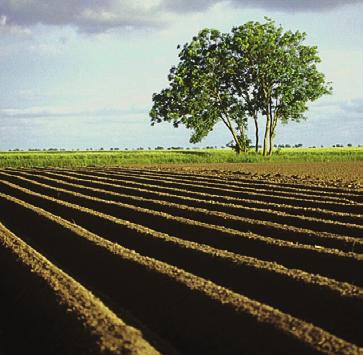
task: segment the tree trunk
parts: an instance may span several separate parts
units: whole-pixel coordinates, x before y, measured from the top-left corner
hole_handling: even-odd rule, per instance
[[[255,113],[253,117],[255,124],[255,152],[258,153],[259,137],[259,130],[257,118],[257,113]]]
[[[236,149],[235,150],[237,154],[240,154],[243,149],[243,147],[241,145],[237,135],[234,129],[233,128],[232,126],[231,128],[231,132],[236,145]]]
[[[270,140],[269,144],[270,143],[268,154],[270,156],[272,155],[273,145],[273,135],[270,135],[269,140]]]
[[[269,134],[270,144],[268,155],[270,156],[272,155],[273,147],[273,142],[275,135],[275,131],[277,124],[277,118],[276,113],[273,118],[272,120],[271,118],[270,130]]]
[[[263,151],[263,156],[266,156],[269,150],[269,143],[270,133],[271,119],[269,111],[267,114],[266,112],[266,125],[264,138]]]
[[[268,155],[270,156],[272,155],[273,145],[273,123],[271,123],[269,129],[269,144]]]
[[[238,139],[240,148],[240,150],[246,153],[248,149],[246,140],[245,139],[245,128],[243,124],[244,123],[239,122],[238,128],[240,136],[240,139]]]
[[[265,112],[266,118],[266,123],[264,139],[263,150],[263,156],[266,156],[270,150],[270,131],[272,123],[271,111],[271,94],[270,90],[265,89],[265,85],[262,82],[262,86],[264,94],[265,107],[266,113]]]
[[[236,146],[235,151],[237,155],[241,155],[240,154],[242,150],[242,149],[239,143],[237,142],[236,141]]]
[[[237,154],[240,154],[242,149],[242,148],[238,139],[238,137],[228,117],[228,115],[225,115],[224,118],[222,116],[222,120],[231,133],[236,145],[236,149],[235,150]]]

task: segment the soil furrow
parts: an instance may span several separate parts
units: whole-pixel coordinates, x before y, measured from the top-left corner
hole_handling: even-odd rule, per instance
[[[170,188],[166,189],[157,189],[157,192],[152,186],[145,184],[140,184],[128,186],[88,179],[80,177],[74,177],[64,174],[46,171],[36,171],[32,173],[43,176],[61,179],[65,181],[81,184],[92,187],[96,186],[115,192],[123,192],[127,194],[132,194],[136,196],[155,198],[162,196],[163,200],[179,203],[183,203],[186,201],[193,201],[193,206],[205,206],[207,203],[210,209],[214,206],[221,206],[229,208],[228,213],[238,213],[239,208],[247,207],[257,209],[270,209],[289,214],[294,213],[297,215],[339,221],[343,223],[361,224],[361,216],[349,213],[329,211],[319,208],[312,208],[300,207],[288,205],[271,203],[267,204],[263,202],[209,194],[194,192],[189,192],[182,190]],[[24,174],[20,170],[13,173],[19,175]]]
[[[196,208],[167,203],[162,204],[166,210],[161,212],[151,206],[138,206],[144,200],[138,196],[125,203],[110,200],[109,196],[104,196],[104,191],[87,188],[81,186],[49,179],[46,184],[32,180],[33,176],[29,175],[30,179],[22,177],[16,177],[0,173],[8,181],[13,182],[31,190],[58,198],[62,192],[62,199],[110,214],[116,217],[120,215],[136,223],[141,220],[147,226],[153,229],[163,231],[178,236],[184,233],[190,233],[190,228],[185,232],[185,224],[193,224],[197,221],[209,224],[222,226],[240,231],[246,231],[273,238],[311,245],[338,249],[347,252],[353,251],[357,253],[363,253],[363,239],[335,235],[322,232],[318,233],[307,229],[292,227],[271,222],[233,216],[225,213],[209,211],[205,209]],[[179,217],[186,218],[187,220],[180,219]]]
[[[140,173],[146,173],[151,172],[154,174],[159,174],[162,176],[167,176],[195,181],[195,179],[205,181],[218,182],[222,181],[231,182],[234,184],[239,184],[242,186],[245,184],[259,188],[260,187],[266,186],[279,189],[280,188],[286,189],[286,191],[293,190],[292,191],[300,189],[306,191],[324,194],[344,194],[361,197],[363,193],[349,188],[335,187],[331,187],[301,183],[297,181],[293,183],[287,183],[281,180],[278,176],[272,177],[272,179],[267,179],[260,176],[254,176],[248,173],[246,174],[239,172],[229,172],[221,170],[208,171],[204,170],[198,172],[198,174],[195,172],[175,171],[175,169],[161,168],[163,169],[152,167],[140,169],[125,167],[121,167],[113,168],[105,168],[111,170],[134,171]],[[239,175],[249,177],[247,178],[237,176]]]
[[[345,202],[349,203],[362,201],[362,196],[355,194],[345,193],[319,192],[315,190],[310,190],[301,188],[286,188],[271,184],[257,184],[243,182],[237,183],[234,181],[221,179],[217,180],[208,180],[201,176],[195,176],[191,178],[187,178],[179,177],[178,174],[166,176],[164,173],[159,173],[144,169],[143,170],[125,169],[120,168],[116,169],[104,169],[100,170],[96,168],[94,169],[86,168],[88,169],[80,169],[80,171],[88,173],[95,173],[99,176],[131,176],[141,178],[145,178],[149,180],[161,182],[167,182],[172,184],[177,183],[184,183],[203,186],[205,187],[228,188],[229,190],[253,192],[267,194],[275,194],[279,196],[290,196],[292,195],[302,199],[306,198],[311,199],[323,198],[327,201],[338,202],[336,203]]]
[[[303,199],[299,196],[289,195],[291,196],[279,196],[268,194],[246,192],[242,190],[238,191],[231,190],[227,188],[220,188],[204,187],[203,185],[180,183],[168,183],[158,180],[133,177],[127,175],[108,177],[101,177],[91,173],[86,173],[83,171],[66,171],[66,173],[77,177],[92,176],[92,178],[102,181],[126,185],[134,185],[139,186],[143,184],[147,184],[157,191],[177,189],[188,193],[193,192],[212,194],[242,199],[248,199],[260,201],[264,201],[266,203],[281,203],[295,206],[315,208],[323,208],[332,211],[354,213],[360,213],[362,210],[362,204],[358,203],[338,202],[336,201],[332,202],[324,200],[311,199],[309,198]],[[149,183],[151,181],[154,183]]]
[[[326,317],[335,318],[335,322],[341,325],[342,320],[347,324],[350,324],[356,320],[360,321],[356,315],[362,301],[362,289],[358,289],[354,290],[354,287],[344,284],[337,284],[341,287],[347,289],[351,292],[354,292],[350,296],[344,295],[344,291],[337,294],[335,290],[332,293],[332,289],[327,287],[321,287],[326,282],[332,282],[332,280],[317,277],[316,281],[310,280],[310,282],[305,282],[304,288],[300,286],[300,291],[307,295],[307,299],[312,301],[311,307],[316,307],[315,302],[320,302],[327,297],[328,299],[324,305],[326,313],[327,311]],[[223,254],[220,255],[216,254],[213,258],[210,252],[201,253],[194,249],[191,244],[189,247],[185,246],[190,257],[192,266],[189,266],[189,269],[192,268],[202,269],[197,261],[202,256],[202,263],[205,264],[207,270],[210,270],[211,266],[215,272],[225,274],[226,271],[232,272],[231,278],[238,278],[234,282],[236,285],[239,278],[244,275],[241,267],[241,263],[238,263],[238,259],[231,263],[225,256],[223,259]],[[16,211],[18,214],[21,210],[23,216],[37,225],[39,225],[36,220],[41,220],[41,224],[51,224],[47,227],[52,234],[52,238],[57,238],[58,233],[54,226],[54,220],[50,222],[48,218],[44,218],[44,213],[24,203],[19,205],[19,201],[13,200],[5,199],[2,203],[7,207],[8,211],[12,209],[12,212]],[[55,248],[54,244],[59,242],[56,240],[51,242],[49,241],[40,241],[38,239],[34,243],[48,253],[54,254],[53,248]],[[290,305],[295,305],[293,308],[300,308],[296,306],[296,302],[291,302],[291,297],[293,298],[297,291],[296,287],[300,284],[295,282],[295,293],[294,288],[288,285],[289,281],[293,284],[291,277],[286,279],[283,282],[284,287],[288,289],[291,292],[290,297]],[[346,312],[341,312],[341,316],[346,319],[336,319],[337,313],[332,317],[329,316],[335,308],[333,308],[339,305],[354,318],[347,318],[348,314],[343,314]],[[341,328],[346,335],[354,339],[359,339],[359,334],[353,330],[358,328],[357,327],[351,327],[353,332],[358,334],[346,334],[348,330],[341,326]],[[164,250],[167,255],[170,250],[178,260],[181,259],[185,260],[185,255],[183,255],[173,252],[173,248],[169,250]],[[262,273],[257,282],[259,283],[265,281]],[[62,228],[60,239],[68,231]],[[280,279],[279,283],[279,277],[275,277],[277,284],[275,287],[282,283]],[[20,229],[20,233],[25,233],[26,226]],[[275,268],[279,267],[282,273],[284,269],[277,265],[272,264]],[[295,270],[290,271],[286,270],[292,274],[297,274]],[[314,281],[320,283],[319,287],[315,286]],[[213,266],[216,262],[220,262],[217,266]],[[325,315],[320,309],[320,315]],[[325,321],[326,324],[331,327],[329,322]],[[66,236],[65,243],[69,244]],[[327,303],[332,308],[326,307]],[[29,238],[29,234],[26,234],[26,238]],[[257,262],[254,260],[248,260],[251,262]],[[232,253],[232,259],[236,259],[235,258]],[[285,300],[289,303],[287,296]],[[38,238],[35,235],[31,238]],[[267,265],[257,265],[262,267]],[[305,307],[310,308],[305,303]],[[214,273],[211,269],[210,274]],[[310,276],[308,275],[303,275],[303,277]],[[111,248],[115,248],[113,244]],[[318,293],[314,295],[314,291]],[[73,244],[76,241],[72,240]],[[28,211],[30,207],[31,211]],[[218,268],[224,268],[221,270]],[[272,274],[270,269],[269,272]],[[281,279],[281,274],[279,275]],[[299,278],[297,275],[295,277]],[[326,296],[322,299],[320,298]],[[251,286],[249,286],[250,290]]]
[[[290,268],[296,268],[361,286],[363,285],[363,278],[361,272],[363,262],[358,254],[341,252],[337,250],[320,247],[316,247],[269,238],[250,233],[244,233],[218,226],[206,225],[200,222],[190,221],[186,224],[186,220],[181,218],[178,226],[183,231],[179,237],[192,241],[209,245],[216,248],[269,261],[274,261]],[[2,180],[0,186],[0,191],[14,196],[48,210],[80,225],[92,231],[103,235],[119,233],[118,223],[111,223],[116,218],[106,214],[62,200],[34,192]],[[131,222],[120,218],[119,223],[126,225]],[[168,232],[169,219],[163,225],[167,227],[163,232]],[[119,216],[124,218],[124,212]],[[97,201],[90,201],[93,203],[97,204]],[[142,220],[138,222],[146,223]]]
[[[179,350],[190,354],[211,353],[278,353],[314,353],[318,351],[347,354],[358,353],[359,349],[354,345],[332,335],[324,330],[224,288],[204,279],[151,258],[145,257],[133,251],[111,242],[39,209],[2,195],[1,202],[8,206],[0,212],[9,214],[10,209],[22,216],[23,223],[18,223],[14,226],[18,234],[56,261],[71,274],[100,293],[105,295],[118,305],[128,310],[147,325],[151,329],[174,345]],[[26,227],[30,223],[35,224],[41,231]]]
[[[2,307],[1,318],[2,323],[6,325],[6,341],[11,354],[38,353],[41,348],[42,353],[55,354],[118,354],[122,353],[135,354],[145,353],[152,354],[158,354],[142,337],[139,331],[127,325],[105,306],[102,302],[75,280],[51,263],[44,257],[7,229],[0,222],[0,265],[1,287],[0,298]]]
[[[93,196],[135,205],[153,210],[165,212],[183,217],[188,217],[206,222],[210,222],[209,217],[213,216],[220,217],[218,224],[237,229],[243,228],[243,221],[250,221],[253,226],[258,224],[269,225],[282,225],[283,231],[287,232],[292,231],[289,226],[321,232],[320,236],[336,234],[347,237],[355,237],[359,238],[363,236],[363,227],[360,225],[337,222],[330,220],[287,214],[282,212],[244,207],[231,206],[231,211],[222,204],[220,209],[213,211],[213,206],[219,205],[218,203],[208,204],[201,200],[195,200],[191,198],[181,198],[182,205],[170,201],[162,200],[163,195],[158,196],[160,199],[145,198],[141,196],[132,195],[132,189],[129,194],[124,194],[74,183],[48,177],[31,174],[22,172],[22,175],[39,182],[49,184],[63,188],[69,188],[75,191],[87,194],[92,194]],[[349,239],[344,239],[348,244],[344,247],[348,251],[354,251],[348,249],[351,247]],[[194,207],[193,201],[197,206],[202,202],[204,208]],[[5,173],[0,172],[0,176],[10,176]],[[353,238],[351,242],[356,242]]]

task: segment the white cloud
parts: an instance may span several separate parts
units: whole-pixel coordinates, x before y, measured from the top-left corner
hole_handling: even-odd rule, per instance
[[[5,26],[7,21],[7,16],[3,15],[1,16],[0,17],[0,26]]]
[[[361,115],[361,119],[363,123],[363,98],[358,98],[360,99],[355,99],[345,102],[340,105],[340,108],[344,111],[348,113],[354,113],[360,115]]]
[[[142,1],[92,0],[64,0],[60,1],[54,0],[23,1],[3,0],[0,5],[0,16],[2,24],[9,26],[15,26],[15,28],[28,28],[38,24],[60,26],[74,26],[83,31],[88,32],[103,32],[109,29],[115,28],[140,27],[157,27],[160,22],[160,1],[156,0]]]
[[[81,116],[85,117],[92,116],[115,116],[131,114],[147,113],[147,108],[141,107],[134,107],[126,109],[121,107],[110,107],[104,108],[102,107],[98,108],[90,109],[83,107],[29,107],[27,108],[21,108],[23,109],[14,108],[0,109],[0,118],[28,118],[51,117]]]
[[[104,32],[113,28],[153,28],[165,25],[171,13],[178,14],[204,11],[215,5],[223,3],[242,8],[257,8],[275,11],[288,12],[327,11],[342,6],[359,4],[359,0],[301,0],[297,1],[277,0],[232,0],[228,1],[222,0],[61,0],[22,0],[2,0],[0,4],[0,26],[16,32],[23,30],[37,24],[61,26],[74,26],[84,32]]]
[[[9,25],[8,22],[8,17],[5,15],[1,15],[0,18],[0,34],[6,34],[25,35],[29,35],[31,32],[29,28],[23,27],[16,24],[13,24]]]
[[[335,9],[339,7],[357,4],[361,4],[361,0],[289,0],[230,0],[230,2],[236,6],[243,7],[251,7],[275,11],[288,12],[318,12],[329,11]]]

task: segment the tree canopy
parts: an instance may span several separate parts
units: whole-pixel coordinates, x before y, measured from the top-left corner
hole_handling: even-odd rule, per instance
[[[323,95],[331,92],[330,84],[325,82],[324,74],[318,71],[317,65],[320,61],[316,46],[303,45],[307,34],[299,32],[284,31],[281,26],[276,26],[273,20],[267,19],[265,23],[249,22],[241,26],[233,28],[231,32],[226,34],[212,29],[204,29],[188,43],[184,45],[179,54],[179,64],[171,68],[168,78],[169,87],[153,95],[153,106],[150,112],[152,125],[164,121],[171,122],[176,128],[181,124],[192,130],[190,141],[194,143],[201,141],[215,126],[218,122],[222,122],[233,138],[233,147],[237,153],[247,150],[250,142],[247,137],[248,117],[254,121],[256,142],[256,152],[258,148],[259,124],[261,119],[265,118],[265,131],[263,149],[263,155],[272,154],[272,148],[278,122],[286,123],[290,120],[299,121],[304,118],[308,102],[316,100]]]

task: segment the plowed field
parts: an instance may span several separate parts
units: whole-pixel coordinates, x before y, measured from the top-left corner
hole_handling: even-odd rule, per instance
[[[200,172],[136,167],[132,168],[36,169],[0,169],[0,270],[1,282],[0,353],[89,354],[304,354],[317,353],[340,354],[361,354],[363,342],[363,260],[362,193],[355,187],[324,186],[313,181],[284,181],[258,176],[217,175],[209,171]]]

